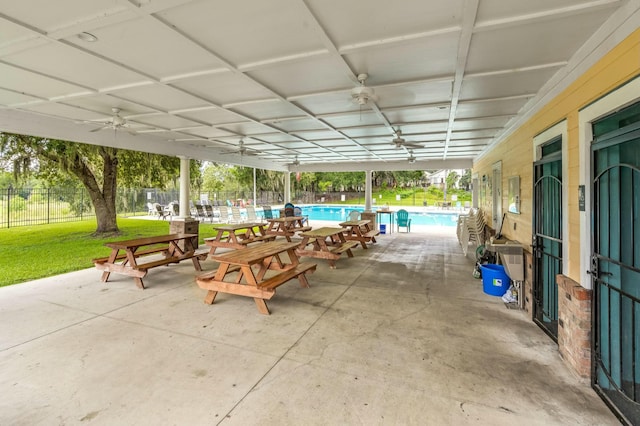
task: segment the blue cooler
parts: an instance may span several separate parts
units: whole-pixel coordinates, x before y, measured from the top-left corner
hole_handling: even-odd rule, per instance
[[[483,288],[484,293],[494,296],[503,296],[510,287],[510,278],[506,273],[503,265],[489,264],[484,265],[480,265],[481,273],[482,274]]]
[[[380,224],[380,233],[382,234],[386,234],[386,224]]]

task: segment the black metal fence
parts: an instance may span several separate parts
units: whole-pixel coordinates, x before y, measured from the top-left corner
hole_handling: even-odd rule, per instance
[[[52,188],[0,188],[0,228],[78,221],[96,217],[89,195],[85,189]],[[118,214],[130,216],[153,214],[155,202],[164,206],[179,201],[179,190],[160,190],[152,188],[138,189],[119,189],[116,199],[116,210]],[[284,193],[269,191],[256,191],[256,200],[253,200],[253,191],[247,190],[219,191],[214,192],[192,191],[189,198],[193,203],[228,204],[280,205],[284,203]],[[365,204],[365,192],[314,192],[293,190],[290,198],[294,204],[336,203],[345,202],[356,204]],[[423,205],[422,198],[414,193],[412,197],[396,201],[398,205],[415,206]]]
[[[95,212],[89,196],[85,189],[51,188],[0,188],[0,228],[78,221],[95,217]],[[166,205],[179,200],[179,190],[167,191],[150,188],[146,189],[120,189],[116,198],[116,210],[118,214],[132,216],[150,214],[155,203]],[[269,191],[258,191],[253,201],[253,191],[239,190],[238,191],[192,192],[189,199],[195,202],[204,201],[213,204],[214,201],[237,204],[240,202],[258,205],[277,205],[283,203],[284,193]],[[292,194],[292,201],[297,204],[320,203],[328,203],[349,200],[360,204],[364,203],[364,192],[320,193],[297,191]]]

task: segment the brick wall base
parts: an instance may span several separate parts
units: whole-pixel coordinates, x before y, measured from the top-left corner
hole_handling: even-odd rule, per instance
[[[591,371],[591,340],[592,324],[591,320],[592,308],[592,291],[584,288],[570,278],[560,274],[556,278],[558,289],[558,341],[559,351],[562,357],[571,369],[582,378],[589,378]]]

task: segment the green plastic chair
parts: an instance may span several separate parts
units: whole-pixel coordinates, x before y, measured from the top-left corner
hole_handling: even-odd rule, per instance
[[[407,230],[407,232],[410,232],[411,218],[409,218],[409,214],[406,210],[402,209],[401,209],[397,211],[396,215],[397,231],[400,232],[400,227],[405,227]]]

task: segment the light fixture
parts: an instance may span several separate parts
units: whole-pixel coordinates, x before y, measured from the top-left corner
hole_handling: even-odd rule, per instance
[[[88,42],[95,42],[99,39],[96,36],[90,33],[86,32],[82,32],[78,34],[77,33],[77,37],[83,41]]]

